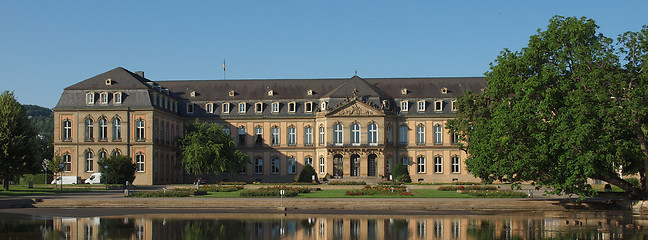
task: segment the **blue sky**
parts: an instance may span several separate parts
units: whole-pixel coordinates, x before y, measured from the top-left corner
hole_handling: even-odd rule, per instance
[[[586,17],[596,20],[602,34],[613,38],[626,31],[637,31],[648,22],[648,1],[331,1],[18,1],[0,0],[0,90],[12,90],[21,103],[51,107],[55,106],[64,88],[119,66],[135,71],[145,71],[146,77],[154,81],[167,80],[223,79],[222,61],[227,58],[227,79],[345,78],[353,76],[356,68],[360,77],[414,77],[483,76],[490,64],[504,48],[519,50],[538,29],[546,27],[550,18],[555,15]]]

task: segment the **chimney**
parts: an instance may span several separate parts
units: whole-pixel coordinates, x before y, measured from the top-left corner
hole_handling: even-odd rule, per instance
[[[144,71],[137,71],[134,73],[144,78]]]

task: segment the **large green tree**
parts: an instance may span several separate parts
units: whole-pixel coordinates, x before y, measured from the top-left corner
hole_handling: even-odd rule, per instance
[[[126,185],[126,181],[132,184],[135,178],[136,165],[133,161],[131,157],[124,155],[120,155],[116,154],[100,160],[97,163],[100,169],[99,169],[102,174],[102,179],[101,181],[107,184],[121,184]]]
[[[487,182],[499,181],[516,183],[531,182],[539,186],[549,186],[557,193],[578,194],[587,197],[596,193],[587,182],[589,178],[602,180],[620,187],[635,198],[645,196],[645,191],[622,179],[623,175],[639,174],[644,182],[648,159],[643,138],[647,105],[645,100],[646,86],[644,73],[642,81],[638,70],[625,67],[620,62],[622,52],[615,50],[614,41],[597,32],[598,27],[592,19],[556,16],[552,18],[546,30],[538,30],[537,34],[530,37],[528,46],[516,52],[503,50],[486,74],[487,86],[482,93],[467,93],[458,100],[457,118],[448,122],[448,127],[459,134],[464,143],[459,146],[470,154],[465,165],[471,173]],[[643,31],[639,34],[627,34],[626,44],[647,34]]]
[[[15,99],[13,92],[5,91],[0,94],[0,177],[3,181],[5,190],[9,190],[9,181],[20,175],[24,174],[35,161],[34,149],[36,135],[22,105]]]
[[[238,150],[237,146],[228,135],[224,132],[222,127],[214,123],[201,123],[197,121],[187,128],[187,132],[183,137],[179,139],[179,152],[183,166],[187,172],[200,176],[206,174],[234,173],[240,170],[249,162],[247,156]]]

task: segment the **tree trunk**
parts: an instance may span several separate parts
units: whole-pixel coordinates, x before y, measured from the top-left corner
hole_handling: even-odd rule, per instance
[[[635,186],[619,177],[615,175],[616,176],[601,176],[598,179],[605,181],[611,184],[619,187],[625,191],[631,199],[642,199],[647,195],[643,192],[641,187],[639,187]]]
[[[635,117],[635,133],[637,136],[638,142],[639,140],[641,150],[644,156],[643,160],[644,166],[644,176],[648,176],[648,148],[645,136],[643,131],[641,127],[642,126]],[[642,180],[641,184],[644,191],[644,195],[648,196],[648,177],[644,177]]]
[[[9,191],[9,179],[7,178],[5,178],[3,182],[3,187],[5,191]]]

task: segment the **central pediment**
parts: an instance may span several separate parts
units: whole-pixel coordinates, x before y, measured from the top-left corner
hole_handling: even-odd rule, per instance
[[[369,105],[359,101],[354,100],[335,109],[330,112],[331,113],[325,114],[329,117],[342,116],[383,116],[384,114],[383,112]]]

